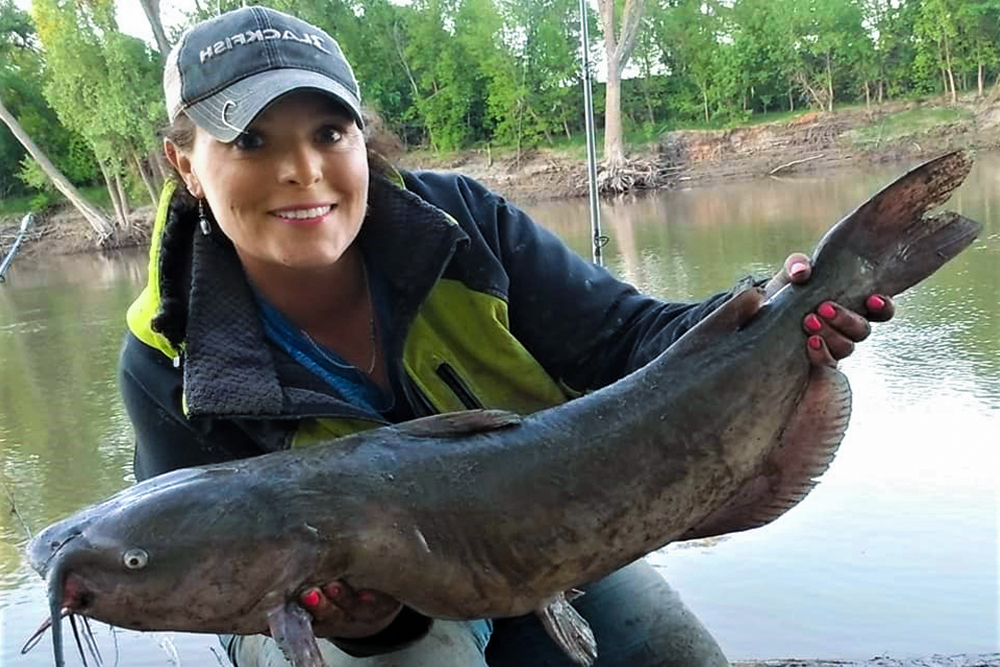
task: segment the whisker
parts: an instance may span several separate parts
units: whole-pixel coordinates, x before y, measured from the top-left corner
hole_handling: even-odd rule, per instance
[[[47,617],[41,624],[39,628],[28,638],[22,647],[20,653],[24,655],[38,645],[45,632],[51,627],[52,623],[51,617]],[[69,613],[69,609],[62,609],[61,618],[65,618]]]
[[[88,664],[81,639],[79,633],[76,621],[76,615],[69,615],[70,623],[78,650],[80,656],[84,667],[88,667]]]
[[[82,621],[85,630],[84,635],[89,650],[97,665],[103,665],[103,659],[101,654],[92,629],[89,623],[89,618],[86,616],[81,616]]]
[[[120,652],[119,647],[117,632],[114,626],[111,626],[111,633],[114,640],[115,654],[115,661],[113,667],[119,667]]]

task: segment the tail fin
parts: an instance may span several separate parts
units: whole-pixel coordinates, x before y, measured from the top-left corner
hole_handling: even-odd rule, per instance
[[[983,228],[979,223],[952,212],[932,216],[926,215],[930,210],[944,203],[969,174],[973,161],[965,151],[956,151],[934,159],[915,168],[886,187],[833,227],[822,239],[814,255],[814,264],[819,271],[834,263],[834,256],[845,251],[860,257],[873,277],[877,292],[891,296],[901,292],[929,276],[973,242]]]

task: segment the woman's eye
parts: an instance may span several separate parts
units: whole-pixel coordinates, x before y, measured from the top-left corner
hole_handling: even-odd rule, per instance
[[[244,131],[236,137],[236,138],[233,142],[234,147],[240,150],[251,150],[259,148],[263,145],[263,139],[259,134],[252,132]]]
[[[339,142],[343,137],[343,133],[337,128],[333,126],[326,126],[317,131],[317,137],[320,143],[329,144],[333,144]]]

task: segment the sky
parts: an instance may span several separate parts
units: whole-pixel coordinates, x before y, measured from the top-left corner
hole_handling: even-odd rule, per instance
[[[148,43],[155,46],[155,42],[146,16],[138,0],[116,0],[116,13],[119,24],[119,29],[123,32],[142,39]],[[194,6],[193,0],[160,0],[160,6],[161,20],[169,37],[172,28],[183,21],[183,12],[192,10]],[[15,0],[15,4],[26,10],[30,10],[31,0]]]

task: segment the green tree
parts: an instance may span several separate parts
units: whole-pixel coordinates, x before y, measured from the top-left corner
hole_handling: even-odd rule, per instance
[[[85,151],[74,150],[73,137],[53,122],[51,112],[39,97],[41,61],[34,46],[36,37],[28,15],[16,8],[11,0],[3,0],[0,5],[0,57],[0,87],[13,106],[9,109],[0,98],[0,119],[23,150],[16,149],[6,135],[0,136],[0,148],[8,147],[14,150],[3,150],[8,166],[14,160],[23,162],[25,150],[54,185],[79,211],[102,239],[110,232],[110,221],[97,209],[83,198],[69,180],[41,149],[33,137],[48,140],[51,144],[64,148],[63,155],[75,158],[70,164],[76,166],[76,176],[84,175],[88,161]],[[19,170],[12,168],[2,173],[12,174]],[[17,115],[24,119],[24,123],[19,121]]]
[[[482,86],[479,67],[469,58],[461,41],[457,39],[456,19],[461,7],[461,0],[418,0],[411,5],[415,11],[409,15],[409,39],[403,54],[410,69],[414,86],[414,109],[425,125],[431,146],[437,150],[452,150],[462,147],[473,135],[467,121],[475,105],[475,91]]]
[[[31,9],[44,50],[47,66],[46,97],[66,126],[87,139],[97,157],[120,227],[126,229],[130,226],[126,178],[130,172],[148,183],[149,176],[142,167],[142,158],[154,149],[155,132],[165,121],[160,88],[161,69],[159,56],[140,40],[120,33],[117,26],[112,0],[89,0],[85,2],[71,2],[64,0],[36,0]],[[155,187],[147,186],[151,197],[155,203]]]
[[[960,15],[967,41],[968,53],[976,71],[977,92],[980,97],[984,94],[987,71],[995,68],[1000,58],[998,51],[1000,44],[1000,0],[966,0],[962,3]]]
[[[383,116],[391,128],[405,138],[409,135],[405,119],[413,104],[414,85],[405,55],[408,38],[406,25],[411,9],[394,4],[388,0],[279,0],[269,4],[274,8],[297,16],[323,29],[335,38],[351,64],[360,85],[363,103]]]
[[[742,77],[746,84],[743,94],[748,98],[744,108],[752,110],[759,108],[765,113],[772,108],[781,104],[787,93],[788,87],[783,73],[785,64],[789,59],[788,44],[781,31],[782,19],[780,5],[772,0],[736,0],[731,16],[732,28],[732,40]],[[789,107],[793,106],[793,102],[789,101]]]
[[[484,11],[477,9],[466,18],[467,34],[475,35],[475,25],[479,25],[488,46],[484,51],[476,47],[485,41],[473,36],[467,48],[481,64],[481,73],[490,81],[488,86],[490,121],[494,128],[494,136],[500,143],[535,144],[543,140],[551,143],[557,131],[571,136],[570,121],[576,122],[579,114],[579,66],[576,59],[579,46],[577,3],[572,0],[506,0],[498,3],[496,16],[501,22],[491,21],[483,22]],[[480,5],[489,4],[489,0],[472,0]],[[488,39],[491,32],[501,38]],[[476,6],[470,1],[469,8]]]
[[[918,19],[915,25],[915,35],[919,41],[915,66],[925,82],[929,82],[935,70],[940,77],[941,88],[946,96],[950,97],[952,104],[957,103],[957,92],[955,80],[956,56],[959,34],[959,4],[962,0],[921,0]]]
[[[719,38],[722,31],[721,19],[714,8],[697,0],[673,0],[663,11],[654,13],[650,27],[656,34],[657,41],[663,53],[663,64],[674,80],[671,90],[671,105],[683,118],[694,119],[700,118],[706,123],[711,122],[713,102],[718,79],[717,63],[721,60]]]

